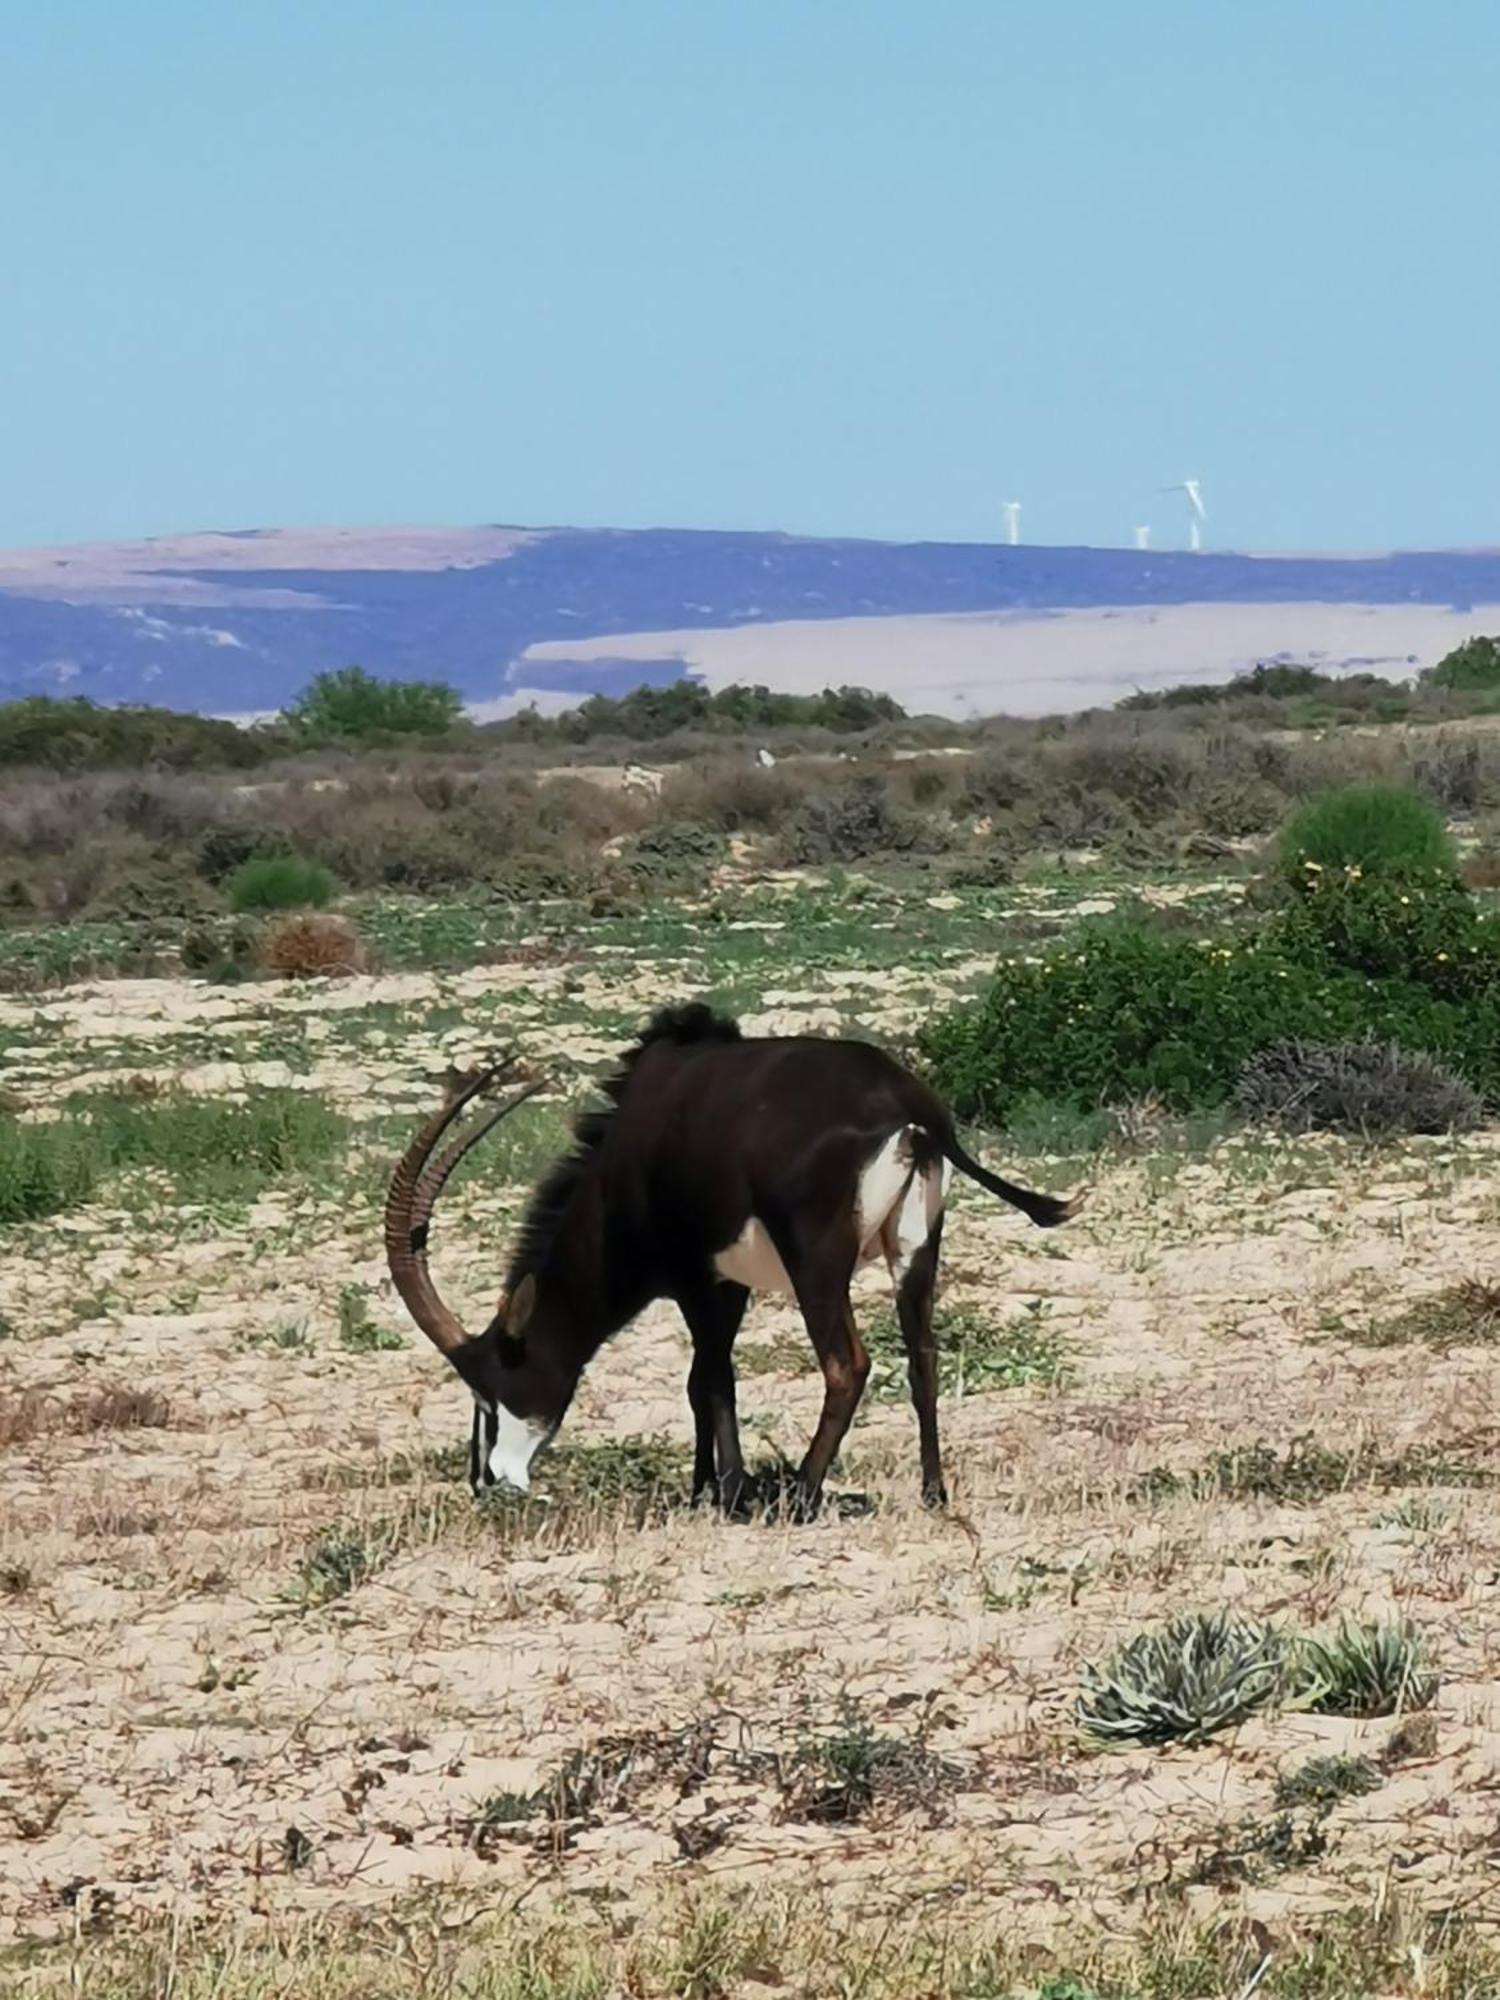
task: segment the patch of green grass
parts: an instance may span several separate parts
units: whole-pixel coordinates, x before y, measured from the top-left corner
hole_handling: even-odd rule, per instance
[[[307,1607],[320,1606],[348,1594],[380,1568],[389,1553],[391,1543],[388,1529],[367,1530],[355,1527],[335,1527],[318,1538],[308,1550],[300,1566],[294,1593],[298,1602]]]
[[[369,1291],[364,1285],[348,1284],[341,1289],[338,1308],[339,1346],[350,1352],[396,1351],[404,1348],[407,1343],[399,1333],[375,1320],[369,1310]]]
[[[558,1528],[621,1515],[636,1526],[663,1518],[687,1504],[691,1465],[687,1452],[659,1437],[556,1446],[540,1455],[532,1467],[532,1491],[523,1495],[503,1486],[489,1490],[480,1506],[485,1519],[508,1532],[529,1530],[547,1524]]]
[[[263,1333],[245,1337],[245,1345],[295,1353],[309,1353],[313,1351],[313,1343],[306,1321],[287,1321],[279,1323]]]
[[[1404,1497],[1391,1508],[1383,1510],[1375,1516],[1374,1525],[1378,1528],[1390,1528],[1421,1534],[1437,1533],[1451,1522],[1454,1510],[1445,1503],[1418,1495]]]
[[[99,1167],[85,1136],[70,1119],[47,1124],[28,1123],[8,1114],[0,1114],[0,1226],[40,1220],[72,1209],[87,1201],[96,1189]]]
[[[900,1806],[919,1806],[929,1811],[956,1787],[959,1775],[954,1766],[930,1750],[921,1733],[902,1735],[879,1730],[860,1702],[847,1696],[841,1701],[835,1725],[827,1731],[805,1733],[783,1778],[784,1808],[789,1815],[823,1823],[846,1823],[862,1819],[878,1801]]]
[[[1281,1809],[1312,1808],[1327,1811],[1346,1799],[1364,1796],[1380,1788],[1384,1780],[1375,1765],[1365,1757],[1346,1755],[1319,1755],[1308,1760],[1293,1771],[1282,1774],[1276,1782],[1275,1803]]]
[[[67,1118],[101,1171],[156,1170],[169,1176],[183,1200],[197,1202],[250,1197],[276,1182],[310,1179],[321,1174],[347,1141],[347,1121],[315,1095],[298,1090],[261,1088],[241,1102],[171,1093],[147,1098],[124,1093],[89,1094],[68,1100]]]
[[[1072,1378],[1065,1342],[1051,1323],[1045,1300],[1033,1300],[1009,1320],[996,1320],[977,1308],[958,1306],[935,1313],[934,1328],[938,1353],[939,1393],[956,1397],[1004,1389],[1063,1386]],[[873,1362],[869,1393],[881,1400],[896,1400],[907,1393],[905,1348],[896,1314],[888,1307],[873,1319],[864,1339]]]

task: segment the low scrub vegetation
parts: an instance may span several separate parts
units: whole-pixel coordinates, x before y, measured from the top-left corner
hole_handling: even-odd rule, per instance
[[[331,898],[334,886],[327,868],[291,855],[248,858],[232,873],[226,886],[230,907],[239,912],[259,912],[323,907]]]
[[[1307,873],[1359,870],[1363,875],[1453,875],[1457,859],[1439,811],[1429,802],[1398,786],[1355,784],[1333,791],[1308,804],[1289,821],[1279,841],[1278,859],[1283,876],[1296,891]]]
[[[1068,1382],[1071,1373],[1065,1343],[1050,1319],[1045,1301],[1035,1301],[1004,1321],[971,1307],[938,1308],[934,1322],[940,1394],[956,1396],[1023,1387],[1056,1387]],[[871,1388],[876,1399],[897,1400],[907,1395],[906,1348],[894,1310],[885,1309],[872,1320],[865,1335],[874,1366]],[[797,1363],[807,1360],[806,1344],[796,1342]]]
[[[1332,1635],[1302,1636],[1252,1618],[1223,1612],[1187,1614],[1132,1637],[1102,1663],[1086,1665],[1076,1714],[1084,1734],[1103,1744],[1195,1742],[1281,1703],[1313,1712],[1371,1718],[1423,1709],[1434,1701],[1440,1684],[1420,1637],[1407,1625],[1342,1623]],[[1335,1773],[1320,1773],[1325,1788],[1335,1783]]]
[[[1431,1057],[1387,1043],[1367,1042],[1324,1045],[1290,1041],[1275,1043],[1250,1058],[1238,1081],[1237,1101],[1246,1118],[1291,1132],[1344,1131],[1371,1137],[1439,1134],[1473,1129],[1484,1121],[1484,1103],[1476,1090]]]
[[[1027,1094],[1071,1104],[1081,1111],[1152,1097],[1180,1112],[1230,1101],[1252,1062],[1280,1044],[1334,1046],[1371,1040],[1429,1055],[1486,1102],[1500,1097],[1500,922],[1483,914],[1453,872],[1353,864],[1332,873],[1301,867],[1286,902],[1258,926],[1211,939],[1184,937],[1120,921],[1092,928],[1070,949],[1003,963],[986,994],[930,1021],[919,1040],[936,1080],[964,1113],[1003,1123]],[[1358,1105],[1366,1123],[1400,1126],[1434,1082],[1430,1071],[1418,1092],[1409,1070],[1388,1068],[1390,1106],[1366,1074]]]
[[[71,1121],[44,1124],[25,1121],[10,1113],[0,1111],[0,1226],[40,1220],[75,1207],[90,1198],[97,1182],[98,1163],[83,1136]]]
[[[1287,1685],[1288,1646],[1280,1632],[1258,1621],[1220,1612],[1180,1617],[1129,1640],[1103,1662],[1086,1666],[1077,1708],[1078,1722],[1087,1735],[1105,1744],[1195,1742],[1238,1723],[1278,1699]]]
[[[345,1143],[346,1122],[313,1095],[293,1090],[261,1089],[241,1104],[168,1092],[99,1093],[71,1098],[61,1117],[45,1126],[0,1118],[0,1223],[28,1221],[63,1211],[91,1198],[105,1177],[132,1170],[153,1170],[169,1177],[184,1200],[249,1195],[276,1181],[309,1175],[327,1165]]]
[[[1406,1624],[1377,1623],[1362,1625],[1345,1619],[1331,1635],[1302,1640],[1298,1657],[1298,1672],[1304,1684],[1303,1705],[1322,1713],[1370,1718],[1426,1709],[1435,1700],[1440,1684],[1420,1637]]]
[[[346,918],[330,915],[306,915],[286,919],[268,929],[258,946],[260,968],[273,976],[285,978],[337,977],[350,975],[363,969],[366,962],[364,949],[356,926]]]
[[[1014,1923],[946,1915],[850,1927],[815,1902],[756,1893],[739,1897],[688,1892],[647,1923],[624,1924],[580,1903],[565,1916],[522,1909],[434,1931],[424,1942],[418,1987],[410,1964],[372,1924],[337,1915],[289,1923],[83,1927],[70,1944],[35,1954],[21,1975],[24,2000],[83,1992],[92,2000],[141,2000],[147,1993],[182,2000],[264,2000],[273,1993],[308,2000],[469,2000],[598,2000],[627,1993],[634,2000],[715,2000],[768,1987],[806,1996],[857,1995],[860,2000],[913,2000],[913,1996],[963,1996],[963,2000],[1204,2000],[1204,1996],[1256,1994],[1258,2000],[1346,2000],[1369,1994],[1409,2000],[1482,2000],[1500,1984],[1500,1958],[1479,1928],[1445,1918],[1428,1924],[1399,1903],[1276,1921],[1274,1933],[1223,1919],[1187,1925],[1177,1913],[1145,1923],[1129,1938],[1072,1920],[1046,1953],[1016,1936]]]
[[[1364,1346],[1389,1347],[1418,1343],[1440,1352],[1463,1346],[1493,1346],[1500,1338],[1500,1283],[1470,1277],[1418,1300],[1387,1318],[1376,1319],[1351,1336]]]

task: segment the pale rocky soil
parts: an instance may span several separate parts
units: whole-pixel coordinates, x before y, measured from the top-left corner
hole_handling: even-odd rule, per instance
[[[677,993],[668,969],[595,963],[566,969],[529,964],[276,990],[122,981],[3,1007],[0,1018],[42,1030],[4,1082],[36,1107],[68,1088],[144,1073],[217,1094],[277,1081],[319,1091],[366,1123],[368,1150],[322,1187],[272,1192],[247,1211],[175,1208],[163,1190],[124,1184],[81,1213],[0,1235],[0,1421],[28,1390],[67,1402],[118,1385],[164,1398],[145,1425],[0,1438],[0,1937],[65,1933],[83,1912],[348,1910],[439,1884],[462,1906],[651,1898],[685,1884],[811,1886],[857,1913],[982,1901],[1026,1931],[1090,1916],[1129,1926],[1176,1891],[1234,1825],[1269,1818],[1275,1776],[1320,1749],[1380,1754],[1393,1725],[1299,1716],[1256,1722],[1201,1749],[1090,1754],[1072,1723],[1081,1663],[1176,1609],[1229,1604],[1311,1628],[1345,1613],[1412,1618],[1443,1669],[1435,1745],[1333,1816],[1323,1857],[1235,1890],[1187,1887],[1191,1909],[1236,1899],[1265,1920],[1342,1905],[1397,1880],[1419,1901],[1489,1919],[1500,1900],[1500,1494],[1427,1488],[1434,1526],[1381,1525],[1404,1496],[1362,1482],[1308,1505],[1129,1497],[1139,1475],[1263,1438],[1282,1449],[1303,1432],[1341,1451],[1437,1446],[1500,1478],[1500,1411],[1488,1352],[1362,1347],[1345,1336],[1457,1278],[1495,1274],[1495,1147],[1422,1143],[1396,1154],[1230,1142],[1203,1159],[1107,1155],[1085,1217],[1052,1237],[967,1190],[949,1221],[945,1299],[1006,1319],[1033,1301],[1070,1351],[1072,1382],[950,1399],[943,1415],[953,1510],[936,1518],[918,1507],[914,1424],[903,1400],[870,1400],[833,1483],[877,1504],[805,1527],[732,1524],[669,1506],[642,1525],[605,1503],[488,1520],[421,1453],[465,1440],[466,1399],[405,1322],[383,1279],[376,1202],[392,1135],[430,1102],[442,1067],[507,1033],[570,1080],[621,1046],[620,1022]],[[832,1726],[846,1695],[886,1734],[924,1737],[957,1776],[849,1826],[788,1815],[773,1775],[730,1751],[791,1752],[805,1732]],[[669,1768],[568,1838],[544,1827],[475,1842],[483,1801],[540,1785],[567,1754],[633,1732],[674,1732],[711,1719],[723,1754],[696,1787]],[[585,1381],[562,1442],[688,1437],[685,1335],[657,1308],[604,1354]],[[523,1188],[555,1137],[543,1122],[455,1192],[436,1235],[441,1282],[476,1322],[491,1305]],[[748,1443],[796,1457],[814,1420],[818,1390],[792,1310],[763,1302],[742,1337],[740,1403]],[[323,1606],[298,1595],[309,1548],[335,1527],[394,1551],[369,1579]],[[409,1336],[400,1352],[345,1352],[336,1307],[348,1283],[370,1286],[374,1319]],[[941,981],[873,975],[858,997],[870,1020],[908,1021]],[[759,1027],[839,1020],[823,976],[767,996]],[[1021,1177],[1060,1186],[1075,1169],[1027,1162]]]

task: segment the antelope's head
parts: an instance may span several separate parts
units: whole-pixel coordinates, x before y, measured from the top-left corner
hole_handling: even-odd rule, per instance
[[[541,1079],[524,1079],[517,1058],[506,1057],[481,1070],[451,1078],[446,1102],[425,1124],[394,1170],[387,1196],[384,1229],[388,1265],[394,1285],[415,1322],[467,1383],[475,1404],[470,1453],[470,1484],[477,1495],[503,1481],[524,1492],[528,1487],[531,1461],[556,1432],[572,1389],[527,1343],[536,1301],[535,1279],[527,1277],[501,1303],[495,1318],[480,1335],[471,1336],[436,1291],[427,1265],[431,1215],[441,1192],[462,1159],[494,1127],[543,1087]],[[501,1102],[442,1145],[469,1106],[501,1092]]]

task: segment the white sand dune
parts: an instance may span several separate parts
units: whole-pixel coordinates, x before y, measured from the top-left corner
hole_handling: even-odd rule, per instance
[[[701,630],[658,631],[536,644],[511,669],[512,696],[484,706],[487,713],[507,712],[532,700],[526,663],[678,658],[711,687],[761,682],[783,691],[813,692],[831,685],[854,684],[889,693],[913,709],[952,715],[1001,712],[1031,715],[1109,704],[1138,688],[1155,689],[1187,681],[1224,681],[1264,660],[1285,657],[1333,670],[1365,669],[1399,680],[1433,663],[1476,631],[1500,631],[1500,605],[1478,605],[1462,611],[1431,605],[1268,603],[1163,606],[1052,612],[949,614],[794,621]],[[534,698],[556,706],[556,692],[543,691]]]

